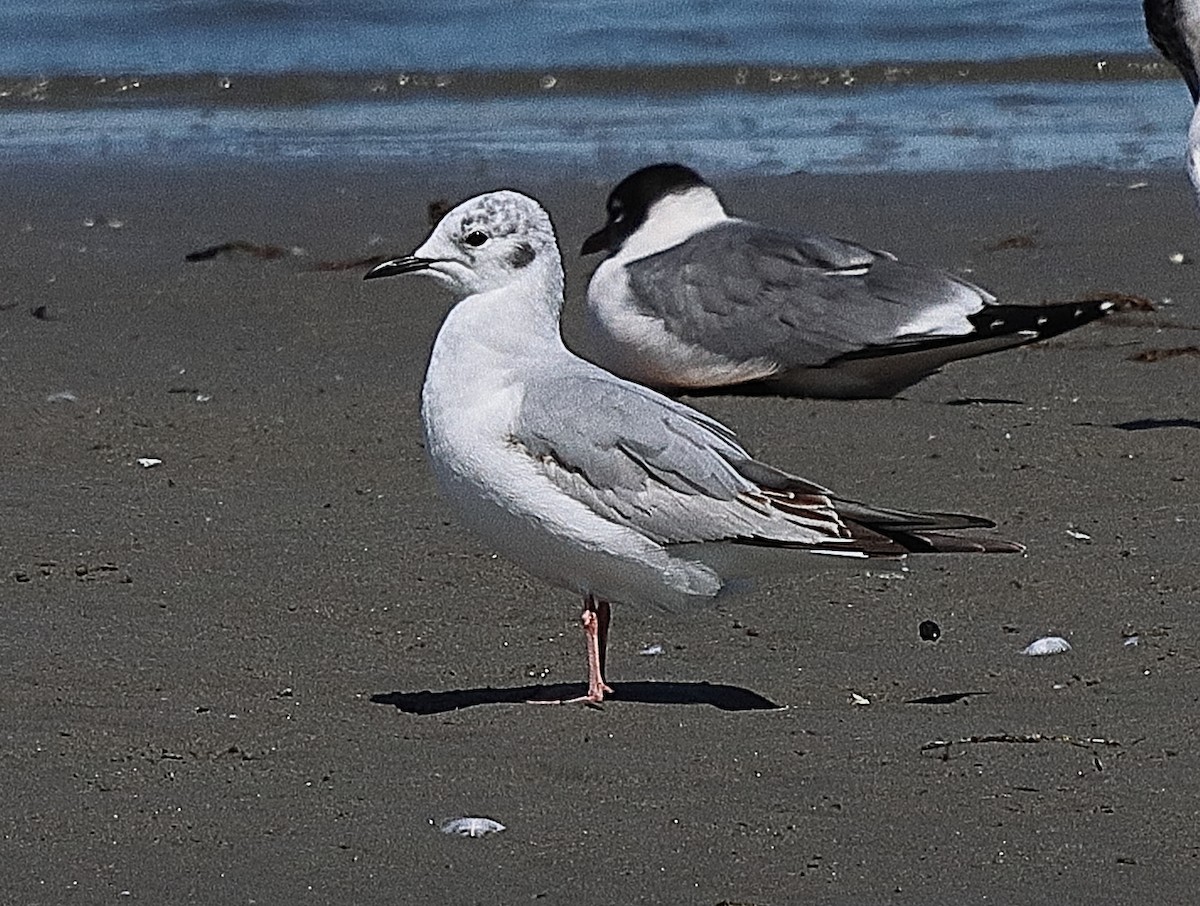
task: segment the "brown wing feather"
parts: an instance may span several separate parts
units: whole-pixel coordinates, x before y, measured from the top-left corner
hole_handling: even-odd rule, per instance
[[[970,538],[949,532],[944,529],[991,527],[992,523],[979,517],[956,514],[926,513],[907,513],[903,511],[871,508],[857,503],[836,501],[807,487],[797,490],[774,489],[759,487],[756,493],[739,495],[755,507],[769,507],[784,513],[805,525],[828,536],[828,541],[800,544],[767,538],[740,539],[739,543],[763,546],[777,546],[833,553],[862,554],[871,557],[899,557],[909,553],[1019,553],[1025,549],[1022,545],[1002,539]]]

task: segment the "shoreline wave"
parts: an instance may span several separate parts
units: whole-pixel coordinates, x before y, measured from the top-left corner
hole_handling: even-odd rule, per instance
[[[820,93],[905,87],[971,85],[1098,84],[1179,79],[1177,72],[1158,55],[1147,54],[1092,54],[993,61],[931,61],[881,62],[855,66],[719,65],[601,68],[558,68],[490,71],[292,72],[271,74],[214,72],[195,74],[0,75],[0,112],[32,108],[65,110],[109,105],[159,107],[282,107],[351,102],[393,102],[425,97],[519,99],[542,95],[577,96],[667,95]]]

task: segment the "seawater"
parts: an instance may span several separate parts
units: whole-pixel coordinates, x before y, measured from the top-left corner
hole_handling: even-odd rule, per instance
[[[1177,165],[1191,109],[1181,79],[1148,47],[1139,4],[1130,0],[991,0],[858,0],[854,2],[640,3],[616,0],[430,4],[320,0],[173,0],[69,2],[0,4],[0,155],[10,159],[33,156],[310,159],[346,158],[446,164],[502,173],[531,169],[611,178],[647,161],[678,158],[710,172],[860,172],[1097,166],[1118,169]]]

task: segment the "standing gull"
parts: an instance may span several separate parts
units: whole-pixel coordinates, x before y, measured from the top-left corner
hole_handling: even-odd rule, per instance
[[[1200,75],[1197,70],[1200,53],[1200,0],[1144,0],[1143,7],[1148,34],[1163,56],[1179,70],[1187,85],[1194,105],[1200,100]],[[1194,191],[1200,201],[1200,107],[1195,107],[1188,135],[1187,168]]]
[[[1055,336],[1100,317],[1114,306],[1108,299],[1037,306],[1000,305],[989,292],[940,270],[902,263],[890,254],[824,235],[784,232],[728,215],[715,191],[696,172],[679,164],[656,164],[632,173],[614,188],[607,201],[607,224],[584,241],[581,254],[608,251],[588,285],[585,323],[590,355],[604,367],[624,377],[668,391],[731,390],[826,398],[886,398],[934,373],[947,363]]]
[[[588,691],[580,700],[598,704],[609,691],[603,675],[611,602],[643,603],[675,608],[711,601],[724,589],[727,577],[698,557],[702,548],[721,542],[854,557],[901,556],[909,552],[1018,552],[1021,546],[1001,540],[963,538],[949,531],[993,525],[974,516],[909,512],[868,506],[843,499],[813,483],[752,459],[725,426],[692,408],[617,377],[573,355],[562,342],[559,323],[563,300],[563,269],[549,215],[533,199],[509,190],[469,199],[449,212],[412,256],[396,258],[371,269],[366,279],[416,272],[430,275],[460,298],[437,334],[423,388],[421,412],[430,460],[440,489],[460,520],[504,556],[546,582],[581,594],[588,655]]]

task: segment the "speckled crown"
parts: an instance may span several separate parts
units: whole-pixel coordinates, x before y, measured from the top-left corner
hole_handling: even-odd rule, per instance
[[[456,235],[462,237],[477,229],[485,230],[490,236],[497,238],[517,234],[525,238],[541,236],[550,241],[554,241],[554,232],[549,216],[537,201],[521,193],[509,190],[501,190],[476,197],[462,203],[446,216],[449,221],[457,217]]]

